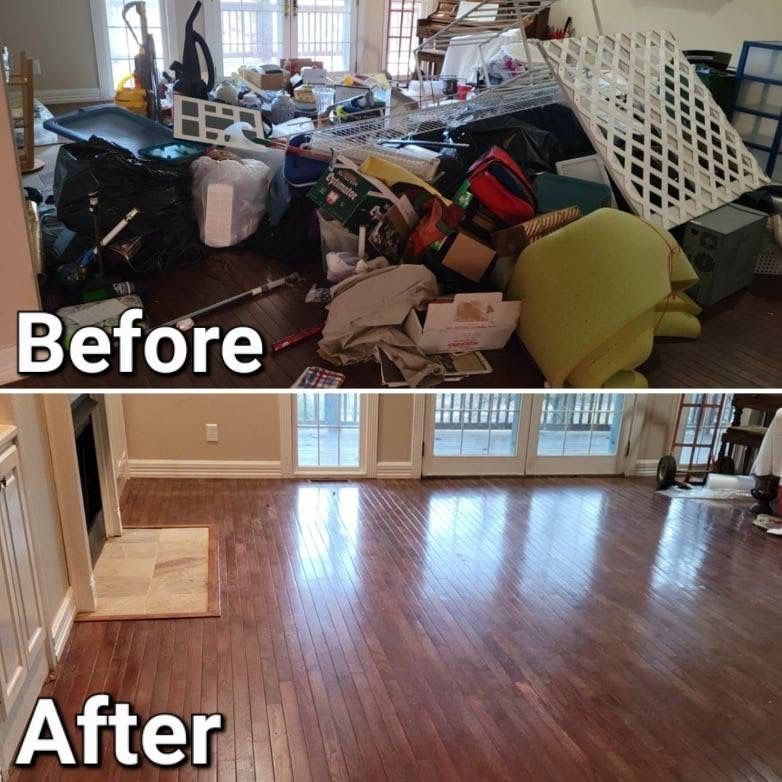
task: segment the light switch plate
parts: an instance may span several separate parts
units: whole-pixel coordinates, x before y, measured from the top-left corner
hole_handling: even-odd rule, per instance
[[[206,424],[206,438],[208,443],[219,443],[219,432],[217,424]]]

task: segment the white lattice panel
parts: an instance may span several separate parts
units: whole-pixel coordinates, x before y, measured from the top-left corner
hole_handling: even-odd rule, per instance
[[[767,178],[670,33],[653,31],[541,42],[539,47],[615,182],[635,212],[651,222],[668,229],[692,220],[768,183]]]

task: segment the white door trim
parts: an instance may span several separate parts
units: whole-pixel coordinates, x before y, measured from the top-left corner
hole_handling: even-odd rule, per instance
[[[360,448],[361,462],[357,469],[345,468],[313,469],[296,467],[296,457],[295,394],[279,395],[280,460],[283,478],[337,478],[342,477],[377,478],[377,457],[379,410],[379,396],[375,394],[360,393],[361,407]]]
[[[213,58],[216,76],[216,83],[220,83],[225,76],[223,69],[222,26],[221,21],[221,0],[205,0],[203,8],[204,20],[204,37],[206,41]]]
[[[93,399],[99,404],[92,414],[92,420],[101,488],[101,501],[107,538],[122,536],[122,524],[118,490],[118,478],[111,450],[106,400],[104,396],[93,395]]]

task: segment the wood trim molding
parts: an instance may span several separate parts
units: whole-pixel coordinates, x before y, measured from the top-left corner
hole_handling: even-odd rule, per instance
[[[88,88],[57,90],[36,90],[35,97],[46,105],[52,105],[68,103],[82,103],[97,102],[101,101],[101,92],[99,88]]]
[[[628,477],[656,477],[659,460],[651,459],[640,459],[635,461],[632,471]]]
[[[53,620],[50,631],[53,642],[55,659],[59,663],[66,643],[70,634],[77,611],[74,591],[70,586]]]
[[[269,461],[230,461],[208,460],[146,460],[132,459],[128,461],[129,474],[131,478],[174,479],[280,479],[285,477],[281,462]]]
[[[403,462],[381,462],[377,464],[376,471],[376,479],[381,480],[407,480],[416,479],[420,477],[415,474],[415,467],[413,461]]]

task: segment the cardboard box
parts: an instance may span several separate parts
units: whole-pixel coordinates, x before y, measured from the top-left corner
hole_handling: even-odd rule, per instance
[[[284,69],[288,71],[291,76],[300,74],[302,68],[307,67],[319,69],[324,69],[324,62],[307,58],[291,58],[285,60],[283,64]]]
[[[497,255],[494,249],[466,232],[459,230],[455,239],[442,260],[442,265],[469,280],[477,284],[482,281]]]
[[[405,332],[425,354],[460,353],[479,350],[499,350],[505,347],[512,334],[516,331],[521,311],[522,302],[505,302],[501,293],[484,293],[480,294],[461,294],[448,301],[434,301],[430,303],[426,312],[411,311],[403,326]]]

